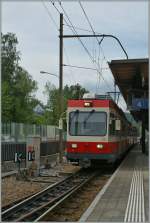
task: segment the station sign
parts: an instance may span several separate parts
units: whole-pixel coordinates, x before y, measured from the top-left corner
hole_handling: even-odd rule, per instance
[[[142,98],[134,98],[132,101],[132,108],[133,110],[148,109],[149,106],[148,99]]]

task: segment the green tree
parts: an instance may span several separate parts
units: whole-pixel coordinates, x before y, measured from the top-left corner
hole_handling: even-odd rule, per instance
[[[36,83],[28,73],[27,71],[22,68],[18,66],[18,70],[17,68],[15,77],[13,85],[13,96],[14,100],[12,113],[13,117],[13,119],[12,121],[18,122],[31,123],[32,121],[32,116],[34,115],[33,110],[32,101],[34,100],[33,93],[33,92],[37,90],[37,85]]]
[[[47,108],[49,108],[49,112],[48,110],[45,114],[45,118],[46,122],[52,125],[58,125],[59,115],[59,89],[56,88],[54,84],[53,86],[50,82],[47,82],[45,86],[45,90],[44,92],[47,96],[48,97],[47,104]]]
[[[59,89],[57,88],[49,82],[47,82],[45,88],[45,93],[47,96],[48,97],[47,106],[48,107],[50,111],[45,114],[45,118],[47,123],[55,125],[58,125],[59,117],[60,117],[59,102]],[[83,94],[88,92],[87,90],[80,85],[78,84],[74,85],[70,85],[72,86],[65,85],[63,91],[64,103],[64,107],[63,112],[66,111],[67,107],[67,103],[68,99],[77,99],[82,98]]]
[[[2,82],[1,92],[1,96],[2,112],[2,121],[5,122],[10,122],[10,121],[12,118],[12,114],[11,112],[13,108],[13,99],[10,95],[9,89],[10,90],[9,84],[5,81],[6,82]]]
[[[36,98],[32,98],[31,102],[30,102],[32,110],[33,111],[35,112],[33,112],[32,121],[29,123],[40,125],[40,124],[44,124],[44,125],[48,124],[47,120],[45,119],[45,115],[47,112],[46,108],[41,101]],[[39,105],[43,108],[44,112],[44,114],[38,114],[34,111],[37,105]]]
[[[18,41],[16,36],[12,33],[8,33],[4,35],[2,34],[1,33],[2,45],[1,47],[2,51],[1,55],[2,59],[2,121],[5,122],[21,122],[28,123],[32,122],[33,118],[33,109],[32,105],[35,98],[33,94],[37,89],[37,84],[32,78],[26,70],[22,68],[19,64],[20,58],[19,54],[20,55],[19,51],[17,51],[17,47]]]
[[[15,74],[15,71],[18,65],[18,63],[20,59],[19,54],[20,54],[16,47],[18,43],[17,37],[12,33],[8,33],[4,35],[2,33],[1,36],[1,50],[2,68],[1,66],[2,72],[2,82],[5,81],[7,81],[9,83],[13,83],[13,78]]]

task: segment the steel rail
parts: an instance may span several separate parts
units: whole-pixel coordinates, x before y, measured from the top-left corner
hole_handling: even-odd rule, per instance
[[[12,211],[13,213],[13,210],[17,209],[18,206],[18,209],[20,205],[24,204],[29,201],[33,199],[39,195],[40,195],[44,194],[47,190],[51,189],[55,186],[60,184],[58,183],[62,183],[65,179],[64,180],[57,182],[49,186],[43,190],[31,196],[28,196],[30,197],[26,199],[21,201],[22,202],[20,202],[16,204],[12,207],[11,207],[8,209],[2,212],[2,217],[6,215],[4,214],[10,214],[8,213]]]
[[[55,188],[53,187],[57,186],[65,181],[70,178],[74,176],[74,174],[71,175],[65,179],[62,180],[51,185],[39,192],[33,195],[28,197],[29,198],[22,199],[22,200],[21,202],[17,202],[17,204],[14,204],[16,205],[10,207],[10,208],[3,211],[2,213],[2,217],[6,215],[6,214],[8,215],[12,210],[12,212],[16,209],[20,207],[20,205],[25,205],[23,204],[27,203],[37,197],[37,196],[44,195],[44,193],[45,193],[50,189]],[[77,173],[78,175],[78,172]]]
[[[69,198],[70,198],[71,194],[72,195],[77,191],[83,187],[83,186],[97,175],[97,172],[95,173],[79,185],[74,189],[67,194],[55,204],[52,206],[44,213],[39,217],[37,219],[36,218],[34,222],[46,220],[44,218],[57,208],[58,208],[59,204],[60,205]]]
[[[1,208],[2,212],[6,211],[7,210],[20,203],[26,199],[27,199],[36,194],[37,193],[33,193],[31,196],[31,194],[27,196],[26,196],[23,198],[17,200],[9,204],[4,206]]]
[[[42,215],[48,209],[57,202],[80,185],[88,179],[94,174],[91,172],[78,171],[80,172],[75,173],[63,180],[52,185],[45,189],[41,192],[38,193],[9,209],[3,212],[2,213],[2,221],[16,221],[14,222],[23,221],[33,221]]]

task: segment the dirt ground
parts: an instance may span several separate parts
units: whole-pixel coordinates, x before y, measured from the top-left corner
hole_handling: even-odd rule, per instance
[[[1,192],[2,194],[1,199],[2,203],[2,207],[18,200],[24,198],[37,192],[41,190],[47,186],[49,185],[44,183],[27,182],[19,180],[18,179],[17,181],[15,176],[10,176],[12,177],[7,177],[3,179],[2,178]]]
[[[1,206],[3,207],[7,205],[11,204],[11,203],[24,198],[40,191],[47,187],[51,184],[61,179],[56,177],[47,177],[47,180],[49,182],[42,183],[44,182],[33,182],[31,178],[30,181],[16,180],[16,176],[14,175],[12,176],[3,178],[1,182],[1,200],[2,204]],[[79,166],[73,166],[70,164],[63,164],[62,167],[56,167],[53,169],[47,170],[47,172],[50,172],[57,171],[61,173],[71,173],[76,171],[81,168],[77,167]],[[39,180],[41,180],[41,177],[39,177]],[[37,180],[38,180],[38,176],[36,179]],[[45,177],[42,178],[45,179]],[[35,178],[33,178],[34,181]]]
[[[81,168],[79,166],[71,165],[73,164],[65,163],[67,164],[63,164],[62,168],[62,172],[67,173],[73,173],[79,170]]]

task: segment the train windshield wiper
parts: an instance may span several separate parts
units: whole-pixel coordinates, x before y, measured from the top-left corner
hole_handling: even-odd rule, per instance
[[[95,111],[93,108],[92,112],[91,110],[89,114],[85,119],[84,122],[83,121],[84,125],[85,125],[87,121],[90,117]]]
[[[77,118],[79,114],[79,110],[77,109],[78,110],[74,111],[72,117],[70,115],[69,120],[69,131],[70,131],[72,127],[71,126],[73,125],[71,124],[74,117],[76,116],[76,121],[77,119]],[[75,123],[75,130],[76,128],[76,122]],[[75,131],[77,131],[76,129]]]
[[[71,116],[69,121],[71,122],[76,115],[77,114],[79,113],[79,110],[76,110],[76,112],[75,110],[72,116],[72,118]]]

